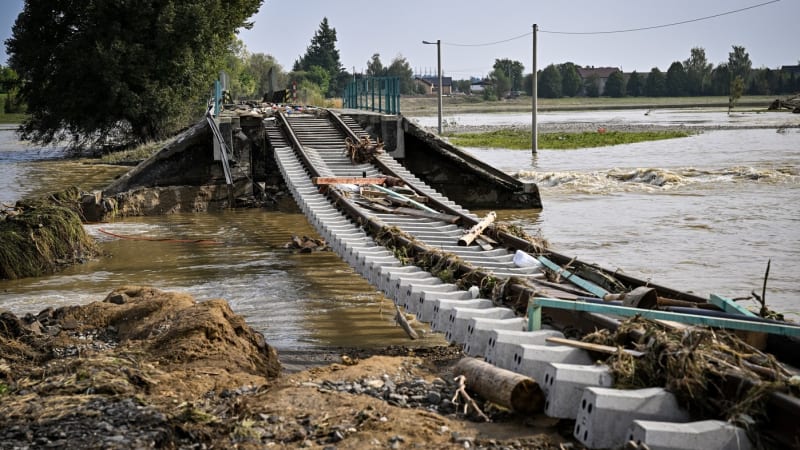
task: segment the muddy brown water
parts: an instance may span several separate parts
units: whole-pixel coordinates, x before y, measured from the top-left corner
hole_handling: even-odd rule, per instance
[[[545,208],[540,210],[498,211],[499,219],[518,223],[530,232],[541,231],[558,251],[660,283],[705,295],[713,292],[732,297],[747,297],[752,289],[760,293],[767,260],[773,259],[767,289],[768,305],[779,311],[800,312],[800,206],[800,129],[712,130],[684,139],[569,151],[541,151],[535,158],[529,152],[498,149],[467,149],[493,165],[539,183]],[[333,346],[375,347],[410,342],[392,320],[393,304],[332,253],[297,254],[282,248],[292,235],[314,234],[312,228],[290,201],[278,211],[245,210],[126,219],[111,223],[85,226],[108,255],[51,276],[0,282],[0,306],[20,314],[58,306],[101,300],[110,290],[125,284],[145,284],[168,290],[187,290],[199,299],[224,298],[277,348],[285,361],[301,363]],[[91,165],[72,160],[59,160],[60,150],[29,147],[18,141],[8,127],[0,129],[0,200],[8,203],[24,196],[75,184],[90,188],[101,186],[127,168]],[[442,344],[442,337],[429,333],[417,345]],[[210,240],[216,243],[157,241],[141,239]]]

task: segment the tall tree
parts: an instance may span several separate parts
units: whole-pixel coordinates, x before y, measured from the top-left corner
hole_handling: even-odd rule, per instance
[[[511,83],[506,71],[501,66],[490,73],[489,78],[493,85],[490,90],[489,99],[493,94],[496,99],[502,99],[506,95],[507,95],[511,88]]]
[[[690,58],[683,62],[687,77],[686,87],[688,95],[698,96],[703,95],[708,91],[709,87],[711,74],[713,66],[708,62],[705,54],[705,50],[701,47],[695,47],[691,49]]]
[[[625,82],[624,77],[621,71],[617,70],[610,74],[606,82],[604,89],[604,95],[611,97],[619,98],[625,96]]]
[[[748,80],[752,66],[752,63],[748,54],[743,46],[733,46],[733,51],[729,53],[728,66],[732,79],[739,77],[746,83]]]
[[[710,87],[712,95],[728,95],[730,92],[730,88],[731,78],[729,68],[727,63],[720,64],[712,70]]]
[[[21,128],[23,137],[43,144],[67,138],[74,145],[105,140],[112,135],[131,141],[161,138],[180,129],[201,111],[237,29],[250,26],[246,20],[257,11],[263,0],[165,0],[145,2],[110,0],[99,2],[77,2],[70,0],[27,0],[13,27],[12,36],[6,42],[10,64],[23,81],[21,94],[28,106],[28,116]]]
[[[665,78],[663,73],[657,67],[653,67],[647,77],[645,84],[645,93],[647,96],[656,97],[665,96]]]
[[[409,63],[402,55],[398,54],[392,61],[390,65],[386,69],[386,75],[389,76],[398,77],[400,81],[400,93],[403,95],[409,95],[414,93],[415,87],[413,76],[413,71]]]
[[[595,72],[587,77],[584,81],[584,89],[587,97],[600,97],[600,78]]]
[[[675,61],[670,66],[667,71],[665,79],[665,95],[670,96],[677,97],[686,95],[687,91],[686,87],[687,83],[687,76],[683,65],[681,62]]]
[[[494,64],[493,69],[502,71],[510,81],[510,90],[517,91],[522,90],[523,84],[523,73],[524,67],[522,63],[518,61],[507,59],[496,59]]]
[[[338,95],[342,90],[348,78],[341,64],[339,52],[336,47],[337,37],[336,29],[329,26],[327,17],[324,17],[318,29],[312,38],[311,43],[307,48],[305,55],[295,63],[293,71],[309,71],[314,66],[320,67],[328,73],[330,82],[330,86],[326,93],[330,97]]]
[[[562,95],[562,80],[560,70],[554,65],[550,63],[542,72],[539,78],[538,92],[538,96],[542,98],[560,98]]]
[[[559,68],[562,84],[561,93],[563,96],[572,97],[576,96],[580,93],[583,83],[581,78],[577,70],[577,66],[571,62],[560,64]]]
[[[383,65],[380,59],[380,55],[377,53],[375,53],[367,63],[366,74],[368,76],[376,77],[379,76],[385,76],[385,70]]]
[[[282,67],[272,55],[261,53],[252,53],[246,61],[246,70],[255,81],[255,95],[262,96],[269,92],[271,87],[273,91],[284,89],[288,83],[288,77]]]
[[[642,95],[643,91],[643,82],[641,76],[634,70],[629,76],[626,87],[626,92],[628,96],[632,96],[637,97]]]

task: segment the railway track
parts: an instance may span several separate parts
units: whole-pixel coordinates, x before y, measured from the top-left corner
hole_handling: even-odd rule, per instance
[[[534,295],[568,299],[592,294],[571,283],[546,281],[542,266],[519,267],[513,262],[517,249],[534,253],[541,250],[534,244],[495,229],[491,235],[496,245],[458,245],[464,231],[479,222],[479,217],[436,192],[386,153],[379,154],[368,163],[354,164],[347,155],[345,141],[369,136],[355,120],[331,113],[279,115],[265,127],[282,174],[300,208],[333,250],[374,286],[436,331],[443,333],[448,341],[463,345],[467,355],[481,357],[496,366],[527,375],[537,380],[547,396],[545,413],[553,417],[575,419],[575,437],[589,448],[621,447],[629,441],[645,443],[653,448],[751,448],[743,429],[721,421],[690,422],[688,413],[679,407],[673,395],[661,388],[630,390],[612,389],[613,377],[608,367],[595,365],[588,351],[547,342],[547,338],[564,336],[555,330],[528,331],[527,321],[513,305],[499,304],[496,297],[490,298],[483,289],[469,289],[407,261],[408,253],[427,254],[438,263],[446,262],[455,275],[473,274],[476,280],[492,280],[494,288],[525,299]],[[459,218],[459,225],[434,218],[412,216],[373,210],[357,188],[348,185],[318,186],[311,181],[316,177],[385,177],[397,177],[432,209]],[[569,313],[581,315],[585,329],[615,327],[616,319],[591,313]],[[704,300],[656,285],[661,295],[697,302]],[[373,237],[393,229],[392,246],[383,246]],[[564,255],[548,254],[559,264],[566,264]],[[624,275],[616,277],[631,285]],[[789,402],[788,411],[798,406]],[[556,321],[560,312],[552,311]]]

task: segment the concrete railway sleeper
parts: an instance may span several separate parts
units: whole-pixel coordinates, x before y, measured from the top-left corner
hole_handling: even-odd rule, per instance
[[[478,217],[432,190],[387,154],[378,155],[370,164],[350,165],[343,151],[345,137],[359,138],[368,134],[351,119],[345,119],[348,125],[333,112],[327,116],[281,116],[266,129],[273,142],[286,145],[274,148],[276,162],[300,209],[335,252],[374,286],[445,336],[448,341],[461,344],[468,355],[482,357],[493,365],[534,377],[546,395],[545,414],[576,420],[574,436],[589,448],[621,447],[628,441],[656,448],[696,448],[700,443],[705,449],[751,448],[742,429],[721,421],[692,422],[687,412],[678,406],[673,395],[660,388],[632,390],[610,389],[614,379],[607,366],[596,365],[588,351],[546,342],[547,337],[564,335],[554,330],[529,331],[527,320],[519,316],[530,297],[543,295],[574,300],[579,289],[573,286],[560,290],[557,284],[539,282],[542,273],[538,267],[520,268],[513,263],[513,250],[538,251],[537,245],[500,231],[492,230],[489,235],[503,246],[485,251],[479,245],[459,246],[457,242],[462,229],[440,221],[388,214],[377,214],[352,201],[358,193],[312,184],[312,177],[376,176],[387,175],[403,179],[414,192],[429,199],[428,204],[440,211],[462,217],[461,226],[468,228],[478,222]],[[584,331],[616,325],[616,320],[593,313],[582,313]],[[800,410],[795,398],[782,396],[771,400],[782,413],[792,417]],[[796,434],[776,424],[777,439],[795,443]],[[549,258],[561,264],[566,263],[564,255],[548,253]],[[502,297],[521,299],[518,305],[503,305]],[[466,285],[452,281],[472,281],[479,289],[468,290]],[[424,268],[409,264],[426,258]],[[400,231],[387,237],[388,229]],[[675,294],[664,287],[662,292]],[[699,301],[691,296],[682,299]]]

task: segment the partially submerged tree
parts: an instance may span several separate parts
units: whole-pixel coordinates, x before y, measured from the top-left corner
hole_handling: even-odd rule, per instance
[[[20,93],[27,104],[29,115],[21,127],[22,137],[42,144],[67,139],[74,145],[103,141],[113,137],[129,142],[163,138],[184,126],[202,109],[237,29],[250,26],[247,20],[257,11],[263,0],[162,0],[155,2],[133,2],[121,0],[107,0],[100,2],[76,2],[69,0],[27,0],[13,27],[12,36],[6,42],[11,67],[18,73],[23,83]]]

